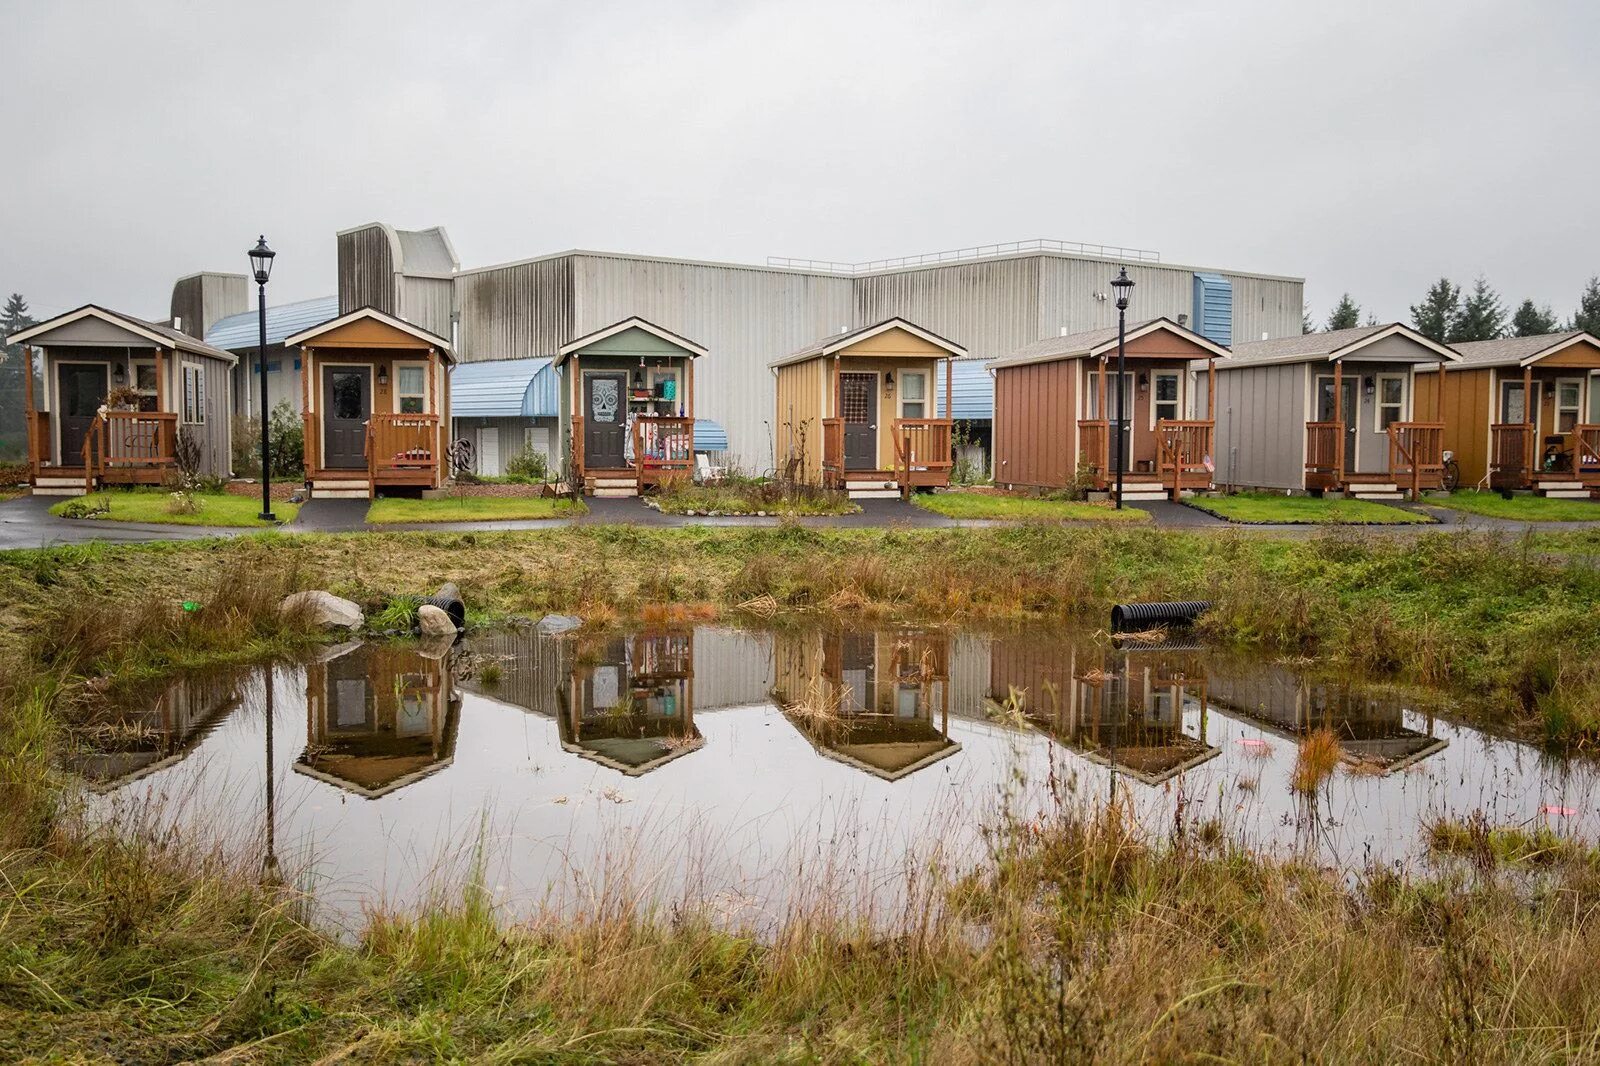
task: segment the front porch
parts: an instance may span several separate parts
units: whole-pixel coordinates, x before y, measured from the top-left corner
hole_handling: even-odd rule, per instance
[[[1530,490],[1559,498],[1581,498],[1600,494],[1600,424],[1575,424],[1569,432],[1540,436],[1535,425],[1527,423],[1498,423],[1490,426],[1490,451],[1489,480],[1491,489],[1502,491]]]
[[[170,412],[145,412],[108,409],[93,416],[76,449],[71,447],[74,430],[69,426],[60,438],[61,452],[52,454],[53,443],[58,439],[58,428],[49,411],[26,411],[30,486],[36,495],[82,495],[104,486],[161,485],[176,469],[178,415]]]
[[[1155,449],[1155,459],[1138,459],[1132,448],[1122,476],[1123,498],[1131,500],[1169,498],[1175,501],[1187,493],[1210,491],[1213,486],[1214,463],[1213,458],[1214,420],[1173,420],[1163,419],[1157,421],[1152,433]],[[1096,491],[1116,492],[1115,468],[1110,446],[1110,422],[1102,418],[1078,421],[1080,447],[1090,478],[1090,486]]]
[[[1361,498],[1397,498],[1407,494],[1414,502],[1424,492],[1443,488],[1444,465],[1443,446],[1445,426],[1440,422],[1394,422],[1387,428],[1387,465],[1379,470],[1359,471],[1352,469],[1353,460],[1346,448],[1347,426],[1341,422],[1311,422],[1306,424],[1305,487],[1311,492],[1341,492]]]

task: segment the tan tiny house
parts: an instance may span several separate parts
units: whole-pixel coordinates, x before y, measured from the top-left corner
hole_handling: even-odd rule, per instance
[[[1544,495],[1581,498],[1600,492],[1600,338],[1581,331],[1453,344],[1461,362],[1449,365],[1442,381],[1433,376],[1418,379],[1419,396],[1432,411],[1443,388],[1446,448],[1452,451],[1461,471],[1461,486],[1513,490],[1531,489]]]
[[[1212,383],[1216,360],[1230,358],[1228,350],[1166,318],[1129,325],[1124,342],[1126,369],[1118,394],[1117,374],[1118,330],[1110,327],[1040,340],[990,365],[995,380],[994,479],[1001,487],[1052,490],[1074,485],[1082,475],[1095,490],[1114,490],[1117,450],[1113,442],[1119,398],[1127,413],[1122,446],[1124,495],[1129,499],[1156,499],[1211,487],[1213,468]]]
[[[37,495],[80,495],[106,485],[160,484],[176,471],[180,436],[193,448],[200,474],[226,479],[232,472],[230,401],[236,357],[167,327],[93,305],[86,305],[10,335],[8,343],[22,345],[25,359],[43,369],[42,388],[36,391],[33,373],[24,374],[24,399],[30,484]]]
[[[950,396],[951,360],[966,355],[966,349],[902,318],[893,318],[877,324],[831,336],[770,364],[776,377],[775,463],[781,473],[806,482],[849,491],[853,495],[903,494],[919,487],[947,487],[952,463],[952,426],[948,403],[942,418],[935,412],[935,376],[943,367],[946,397]]]
[[[300,348],[306,479],[313,497],[374,497],[387,490],[411,491],[440,488],[448,474],[445,458],[449,420],[448,366],[453,362],[448,341],[374,308],[361,308],[285,338],[285,348]]]

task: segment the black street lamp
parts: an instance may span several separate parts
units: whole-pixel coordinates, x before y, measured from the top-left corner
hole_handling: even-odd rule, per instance
[[[259,518],[264,521],[277,521],[271,507],[270,486],[269,424],[269,409],[266,372],[266,355],[267,337],[265,287],[269,279],[275,254],[268,246],[262,234],[256,247],[248,253],[258,290],[259,310],[259,346],[258,351],[261,400],[261,425],[262,507]]]
[[[1118,350],[1116,436],[1116,492],[1115,509],[1122,509],[1124,487],[1126,411],[1125,330],[1125,314],[1135,282],[1128,277],[1125,266],[1111,283],[1116,293],[1115,305],[1119,312],[1118,335]]]

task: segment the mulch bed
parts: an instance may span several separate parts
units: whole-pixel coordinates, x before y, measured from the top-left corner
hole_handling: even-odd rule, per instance
[[[282,480],[274,478],[271,487],[271,498],[275,500],[286,501],[295,493],[303,489],[302,479]],[[246,497],[259,497],[261,490],[260,482],[251,480],[231,480],[223,487],[228,494]]]
[[[448,486],[449,495],[453,497],[479,497],[512,498],[540,497],[547,494],[545,485],[505,483],[471,484],[456,483]]]

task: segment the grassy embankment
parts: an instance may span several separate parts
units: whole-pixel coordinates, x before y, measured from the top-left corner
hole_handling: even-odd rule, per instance
[[[259,537],[230,542],[60,549],[0,555],[0,804],[0,1056],[169,1060],[233,1052],[232,1061],[399,1058],[1026,1061],[1203,1058],[1330,1061],[1584,1059],[1600,1051],[1600,877],[1582,854],[1561,857],[1532,888],[1487,872],[1418,883],[1376,871],[1356,883],[1231,851],[1209,825],[1181,821],[1161,844],[1136,838],[1116,812],[995,826],[990,864],[956,883],[925,870],[901,923],[887,934],[868,930],[818,888],[771,941],[720,927],[697,904],[640,914],[621,895],[601,894],[584,914],[504,928],[477,892],[415,916],[376,915],[357,943],[339,944],[307,923],[296,895],[163,834],[117,842],[82,833],[62,806],[52,765],[92,707],[90,678],[148,677],[170,664],[239,659],[295,647],[308,637],[275,607],[286,589],[323,585],[375,602],[454,578],[482,610],[646,614],[666,603],[704,603],[737,617],[740,606],[911,617],[1020,617],[1100,610],[1117,598],[1212,595],[1216,636],[1335,657],[1356,666],[1566,701],[1593,658],[1598,578],[1590,567],[1553,560],[1532,542],[1446,535],[1393,545],[1335,532],[1302,543],[1131,530],[1029,528],[976,531],[655,530],[616,528],[500,534]]]
[[[1100,521],[1115,522],[1144,521],[1150,519],[1148,512],[1131,506],[1118,510],[1108,503],[1104,504],[956,490],[947,492],[913,495],[912,502],[923,509],[955,519],[980,519],[1030,521]]]
[[[1433,520],[1428,517],[1373,501],[1342,498],[1319,498],[1308,496],[1289,496],[1267,493],[1239,493],[1225,496],[1196,496],[1185,501],[1191,506],[1233,522],[1259,524],[1377,524],[1381,525],[1424,524]]]
[[[1427,506],[1443,508],[1502,520],[1531,522],[1600,521],[1600,503],[1591,500],[1548,498],[1529,495],[1516,495],[1506,498],[1497,493],[1462,490],[1445,497],[1435,497],[1427,499]]]
[[[861,509],[842,492],[802,485],[786,485],[779,482],[745,478],[734,478],[715,485],[697,484],[687,479],[668,480],[649,497],[662,512],[672,514],[814,516],[853,514]]]
[[[373,502],[365,517],[366,522],[374,525],[419,523],[541,519],[573,517],[587,513],[587,507],[579,500],[550,497],[506,497],[466,496],[430,500],[393,498],[378,499]]]
[[[299,506],[285,501],[274,501],[272,510],[278,522],[265,522],[260,519],[260,498],[223,493],[194,493],[192,498],[199,508],[194,513],[174,511],[173,493],[157,489],[120,489],[64,500],[49,509],[55,515],[70,514],[76,508],[105,504],[109,510],[81,519],[85,521],[104,520],[140,523],[234,528],[247,527],[269,528],[294,519]]]

